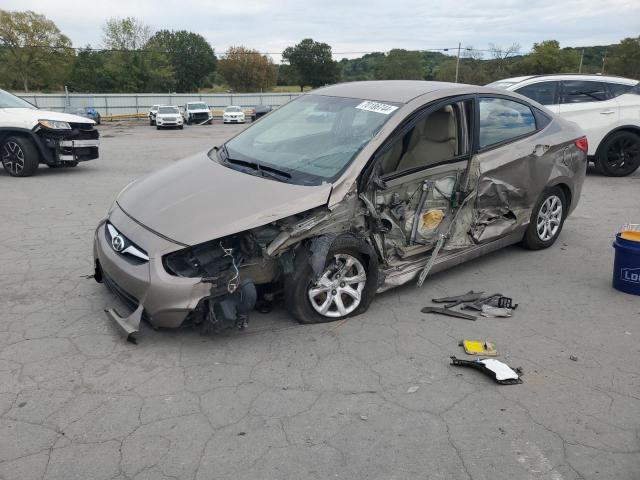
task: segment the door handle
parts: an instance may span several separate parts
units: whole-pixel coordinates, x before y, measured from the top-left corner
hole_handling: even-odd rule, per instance
[[[616,112],[613,110],[607,110],[599,112],[601,114],[606,115],[613,114]]]

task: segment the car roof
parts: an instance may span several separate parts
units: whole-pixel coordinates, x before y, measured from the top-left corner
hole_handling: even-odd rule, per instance
[[[533,79],[542,80],[548,79],[557,80],[573,80],[596,81],[602,81],[634,85],[638,83],[638,80],[612,75],[590,74],[547,74],[543,75],[533,75],[507,78],[498,80],[497,82],[511,82],[515,84],[518,83]]]
[[[449,90],[464,87],[470,87],[468,85],[446,82],[403,80],[383,80],[381,81],[362,81],[342,83],[321,88],[310,92],[311,94],[372,100],[402,103],[406,103],[419,96],[439,90]]]

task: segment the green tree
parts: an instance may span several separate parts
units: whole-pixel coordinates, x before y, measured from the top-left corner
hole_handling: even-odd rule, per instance
[[[309,38],[303,40],[295,46],[286,48],[283,52],[282,59],[290,65],[295,71],[301,91],[302,91],[305,85],[310,85],[315,88],[328,84],[337,82],[339,75],[338,64],[332,58],[331,48],[328,44],[320,42],[316,42]]]
[[[640,78],[640,37],[636,38],[625,38],[620,43],[613,47],[610,56],[605,65],[606,72],[636,79]]]
[[[375,79],[375,71],[377,66],[385,57],[384,53],[380,52],[375,52],[373,53],[366,54],[360,58],[350,59],[343,58],[339,63],[341,81],[354,81],[371,80]]]
[[[54,22],[41,15],[31,11],[15,12],[0,10],[0,61],[2,65],[2,72],[3,82],[11,87],[20,85],[26,92],[32,87],[46,88],[59,85],[67,74],[73,61],[73,52],[69,38],[62,34]]]
[[[238,92],[249,92],[261,90],[267,90],[271,88],[275,85],[277,76],[277,70],[271,59],[265,55],[261,55],[258,51],[249,49],[242,46],[235,46],[229,48],[223,58],[218,61],[218,70],[232,89]]]
[[[375,70],[375,78],[383,80],[393,80],[397,79],[412,80],[423,80],[425,77],[425,64],[423,55],[418,51],[409,51],[401,49],[393,49],[382,59],[377,64]]]
[[[216,58],[214,51],[205,38],[198,34],[184,30],[178,31],[161,30],[155,33],[145,46],[149,49],[153,49],[167,52],[168,57],[175,74],[175,88],[177,92],[195,92],[204,85],[205,79],[215,71],[216,65]]]
[[[513,65],[511,73],[528,74],[545,74],[575,72],[579,69],[580,55],[577,51],[570,49],[561,49],[558,41],[554,40],[546,40],[539,43],[534,43],[533,49],[532,53],[524,57]]]
[[[113,91],[126,92],[148,92],[172,90],[175,84],[175,73],[165,52],[145,48],[152,35],[151,28],[133,17],[121,18],[112,18],[107,20],[103,29],[103,41],[105,48],[110,50],[106,56],[104,70],[107,76],[119,80]]]

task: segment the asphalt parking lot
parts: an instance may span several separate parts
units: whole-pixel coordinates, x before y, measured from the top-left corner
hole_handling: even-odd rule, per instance
[[[411,284],[377,296],[368,313],[344,322],[307,326],[295,324],[282,309],[252,316],[248,330],[205,336],[191,330],[163,331],[143,330],[138,346],[125,342],[103,313],[104,307],[118,306],[114,297],[92,279],[92,232],[123,185],[180,158],[204,150],[244,127],[216,125],[170,131],[141,126],[102,126],[101,158],[68,170],[42,167],[34,178],[15,179],[0,171],[0,479],[66,479],[374,479],[630,479],[640,479],[640,299],[611,289],[612,236],[625,222],[640,222],[640,171],[624,179],[588,174],[579,206],[566,223],[559,241],[548,251],[530,252],[515,246],[432,277],[421,290]],[[504,293],[520,304],[512,319],[481,318],[474,322],[419,313],[432,297],[463,293],[471,289]],[[458,343],[463,337],[493,340],[505,362],[524,369],[524,384],[502,387],[477,371],[449,366],[449,356],[465,357]]]

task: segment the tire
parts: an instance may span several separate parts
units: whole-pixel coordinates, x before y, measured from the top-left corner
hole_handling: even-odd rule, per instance
[[[310,261],[313,252],[305,245],[297,252],[294,264],[294,272],[285,279],[285,301],[287,309],[296,320],[303,324],[321,323],[339,320],[364,313],[371,303],[376,292],[378,283],[378,264],[376,255],[372,248],[365,242],[352,235],[342,235],[334,240],[330,247],[320,276],[317,282]],[[360,282],[346,283],[334,276],[341,273],[349,276],[343,278],[360,279]],[[314,296],[316,307],[312,305],[311,295],[314,290],[318,293]],[[321,313],[322,308],[328,302],[325,315]],[[341,311],[335,299],[340,296]],[[339,267],[347,267],[348,270],[340,272]],[[354,296],[355,292],[359,292],[359,301]]]
[[[157,125],[156,124],[156,129],[159,130],[161,129],[161,126]]]
[[[634,172],[640,165],[640,136],[632,132],[624,131],[620,131],[612,134],[599,146],[595,161],[596,170],[606,176],[618,177],[627,176]]]
[[[178,128],[181,130],[183,130],[184,126],[182,125],[181,124]]]
[[[151,126],[154,126],[155,124],[155,123],[150,117],[149,121],[149,125]]]
[[[568,210],[568,206],[565,194],[559,187],[551,187],[544,190],[540,198],[532,210],[531,218],[523,239],[523,247],[533,250],[538,250],[550,247],[558,238],[562,229]],[[557,211],[557,205],[561,207]],[[558,213],[553,214],[554,211]]]
[[[95,121],[96,121],[97,126],[98,125],[101,125],[101,116],[98,115],[98,116]]]
[[[38,168],[40,157],[39,153],[36,147],[30,139],[23,137],[9,137],[4,140],[0,146],[0,157],[4,168],[10,176],[19,177],[27,177],[35,174]]]

